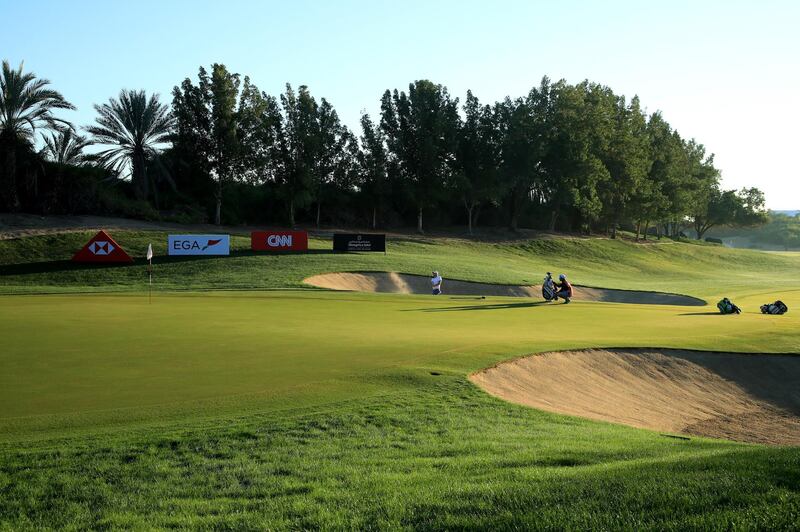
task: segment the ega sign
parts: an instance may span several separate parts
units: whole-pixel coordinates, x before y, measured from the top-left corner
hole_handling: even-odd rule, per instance
[[[304,251],[308,250],[308,234],[304,231],[256,231],[251,233],[251,246],[253,251]]]
[[[168,255],[230,255],[230,235],[168,235]]]

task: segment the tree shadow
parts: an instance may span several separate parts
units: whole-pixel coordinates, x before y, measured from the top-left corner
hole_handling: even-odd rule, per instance
[[[138,257],[132,263],[82,263],[65,260],[43,261],[0,265],[0,277],[5,276],[60,272],[69,271],[96,270],[115,268],[127,268],[147,265],[145,258]],[[332,254],[332,250],[315,249],[304,251],[289,251],[261,252],[250,250],[236,250],[227,255],[211,256],[154,256],[154,266],[191,262],[214,261],[231,258],[259,256],[323,255]]]
[[[417,311],[426,312],[449,312],[464,311],[487,310],[497,310],[523,308],[535,307],[538,306],[551,304],[551,302],[543,301],[534,301],[535,302],[502,303],[483,305],[476,305],[462,306],[413,309],[403,310],[403,312],[413,312]]]

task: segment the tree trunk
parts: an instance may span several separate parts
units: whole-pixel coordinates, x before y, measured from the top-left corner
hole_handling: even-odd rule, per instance
[[[17,192],[16,170],[16,152],[14,144],[9,142],[4,168],[5,179],[3,185],[4,190],[2,192],[5,197],[7,208],[12,212],[16,212],[20,210],[20,204]]]
[[[641,222],[640,220],[636,225],[636,239],[634,240],[638,241],[640,240]]]
[[[290,227],[294,228],[295,226],[295,220],[294,203],[294,199],[290,197],[289,204],[289,223]]]
[[[215,216],[215,225],[221,225],[221,218],[222,196],[222,192],[223,188],[221,176],[217,176],[217,184],[215,196],[216,203]]]
[[[617,228],[616,224],[612,224],[611,227],[611,239],[616,239],[617,233]]]
[[[58,162],[58,168],[51,186],[52,187],[46,198],[44,205],[44,211],[46,215],[57,211],[58,200],[63,180],[63,164]]]
[[[152,186],[154,206],[157,211],[160,210],[159,202],[159,198],[157,186],[155,182],[151,183]]]
[[[374,205],[372,211],[372,228],[374,231],[377,227],[377,209]]]
[[[321,212],[321,202],[319,201],[317,202],[316,223],[316,228],[318,229],[320,228]]]
[[[145,166],[145,161],[144,154],[136,150],[133,155],[132,160],[132,173],[131,177],[132,183],[136,197],[140,200],[146,200],[148,196],[148,185]]]
[[[418,233],[422,234],[424,233],[423,228],[423,208],[419,206],[418,213],[418,225],[417,229]]]
[[[475,206],[475,205],[471,203],[467,205],[468,223],[468,227],[469,235],[472,236],[473,234],[473,213]]]
[[[643,237],[646,242],[649,229],[649,220],[646,220],[644,223],[644,233]]]
[[[555,208],[554,208],[551,214],[551,218],[549,226],[549,230],[551,231],[555,231],[556,223],[557,220],[559,215],[559,208],[557,207]]]

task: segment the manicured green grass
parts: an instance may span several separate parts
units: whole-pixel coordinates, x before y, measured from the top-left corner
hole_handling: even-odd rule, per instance
[[[798,257],[671,243],[644,246],[607,240],[563,239],[485,243],[410,239],[390,244],[389,255],[239,255],[229,258],[157,262],[158,290],[148,305],[142,267],[89,268],[60,263],[88,234],[0,241],[0,282],[4,291],[129,290],[120,294],[0,295],[0,529],[158,527],[262,529],[303,528],[791,528],[800,516],[800,451],[693,438],[687,441],[641,430],[544,413],[492,399],[467,381],[468,373],[504,359],[533,352],[580,347],[671,347],[758,352],[800,352]],[[433,265],[455,278],[514,283],[538,280],[543,270],[565,271],[581,284],[680,291],[713,300],[731,294],[748,311],[740,316],[718,316],[712,307],[668,307],[576,302],[570,305],[545,305],[528,299],[425,297],[290,290],[176,293],[164,289],[225,287],[292,288],[313,273],[342,270],[393,270],[425,274]],[[774,317],[758,315],[755,305],[779,297],[790,305],[790,314]],[[132,251],[164,236],[144,232],[113,235]]]
[[[800,351],[796,315],[769,318],[753,313],[724,317],[708,314],[705,308],[576,303],[566,306],[512,298],[467,299],[313,292],[272,292],[157,295],[151,305],[144,294],[110,295],[4,296],[0,308],[0,335],[5,339],[0,388],[0,428],[6,437],[53,428],[77,428],[218,413],[298,407],[394,391],[396,373],[420,378],[432,371],[465,374],[510,357],[543,350],[604,346],[655,346],[726,350],[783,352]]]

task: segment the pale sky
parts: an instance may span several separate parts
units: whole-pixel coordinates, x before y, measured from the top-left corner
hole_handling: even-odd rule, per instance
[[[800,109],[795,99],[800,93],[800,1],[670,1],[656,6],[640,1],[494,1],[248,1],[174,0],[125,2],[0,0],[0,57],[50,80],[79,110],[63,115],[80,126],[94,121],[92,104],[106,101],[124,87],[161,93],[164,102],[171,102],[170,90],[188,76],[195,79],[198,67],[220,61],[239,74],[247,74],[259,88],[277,96],[286,82],[308,85],[315,96],[328,98],[348,125],[357,132],[360,112],[378,115],[380,95],[386,88],[406,88],[410,81],[426,78],[445,85],[462,100],[468,88],[485,102],[524,94],[545,75],[575,83],[587,78],[630,97],[637,93],[649,112],[659,110],[684,137],[695,138],[715,154],[726,188],[757,186],[766,192],[768,208],[780,209],[800,208],[800,171],[796,160]]]

